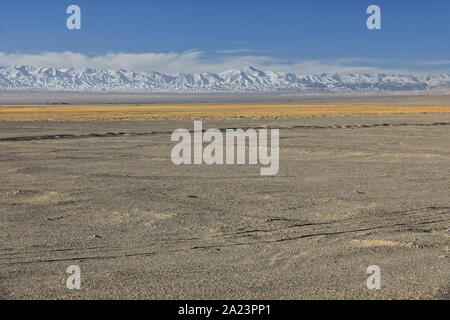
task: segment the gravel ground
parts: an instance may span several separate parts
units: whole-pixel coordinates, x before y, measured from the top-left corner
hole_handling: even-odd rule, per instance
[[[450,279],[450,114],[347,116],[294,119],[204,120],[203,128],[269,127],[280,128],[280,170],[276,176],[260,176],[258,165],[173,165],[170,160],[170,152],[175,143],[170,141],[170,133],[177,128],[193,129],[193,121],[11,122],[0,122],[0,298],[7,299],[323,299],[449,299]],[[81,290],[68,290],[66,268],[71,265],[81,266]],[[368,290],[366,268],[377,264],[381,270],[381,290]]]

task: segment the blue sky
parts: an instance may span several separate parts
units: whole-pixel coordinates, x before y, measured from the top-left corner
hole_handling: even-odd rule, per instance
[[[151,69],[169,73],[201,71],[217,71],[251,65],[267,69],[305,73],[336,72],[407,71],[450,72],[450,1],[446,0],[341,0],[270,0],[72,0],[2,0],[0,4],[0,64],[24,64],[59,66],[70,66],[121,67],[138,70]],[[66,8],[72,4],[80,5],[82,12],[82,30],[69,31],[66,27]],[[382,29],[370,31],[366,26],[366,8],[372,4],[380,5],[382,12]]]

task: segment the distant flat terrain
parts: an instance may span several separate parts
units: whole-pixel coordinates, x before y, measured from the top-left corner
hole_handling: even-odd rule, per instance
[[[58,105],[65,104],[76,105],[117,104],[144,104],[250,104],[353,104],[408,105],[450,105],[450,94],[445,91],[441,92],[431,91],[406,92],[370,94],[361,93],[355,94],[306,94],[246,93],[191,93],[181,93],[175,94],[171,93],[109,92],[67,92],[45,91],[0,91],[0,105]]]
[[[154,120],[169,119],[222,119],[245,118],[287,118],[336,115],[393,114],[445,113],[450,111],[450,105],[390,105],[368,104],[364,105],[354,104],[341,105],[336,104],[220,104],[165,104],[161,105],[32,105],[6,105],[0,106],[0,120],[12,121],[31,120],[76,121],[111,120],[139,120],[150,119]]]
[[[261,176],[258,165],[173,165],[170,159],[172,131],[177,128],[193,129],[193,120],[59,121],[0,121],[0,299],[202,299],[450,299],[450,169],[450,113],[332,116],[282,119],[237,119],[204,121],[203,128],[255,128],[268,127],[280,129],[280,170],[277,176]],[[81,266],[82,290],[66,290],[66,268],[71,265]],[[381,290],[369,290],[366,285],[367,269],[372,264],[381,268]]]

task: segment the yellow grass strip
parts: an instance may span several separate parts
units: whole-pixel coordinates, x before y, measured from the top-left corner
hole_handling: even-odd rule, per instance
[[[256,104],[209,104],[207,105],[72,105],[48,105],[36,106],[30,105],[14,106],[8,105],[0,106],[0,121],[40,120],[57,121],[67,120],[74,121],[109,120],[132,119],[203,119],[248,118],[284,118],[339,115],[372,114],[408,114],[431,113],[443,113],[450,112],[450,106],[414,106],[392,105],[298,105],[276,104],[272,105]]]

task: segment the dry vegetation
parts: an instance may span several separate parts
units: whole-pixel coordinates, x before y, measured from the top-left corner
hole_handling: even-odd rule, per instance
[[[411,106],[389,105],[293,105],[279,104],[275,105],[253,104],[208,104],[204,105],[50,105],[34,106],[30,105],[14,106],[6,105],[0,107],[0,120],[7,121],[34,120],[63,120],[76,121],[138,119],[192,119],[213,118],[217,119],[236,118],[282,118],[337,115],[368,114],[398,114],[439,113],[450,112],[450,106]]]

